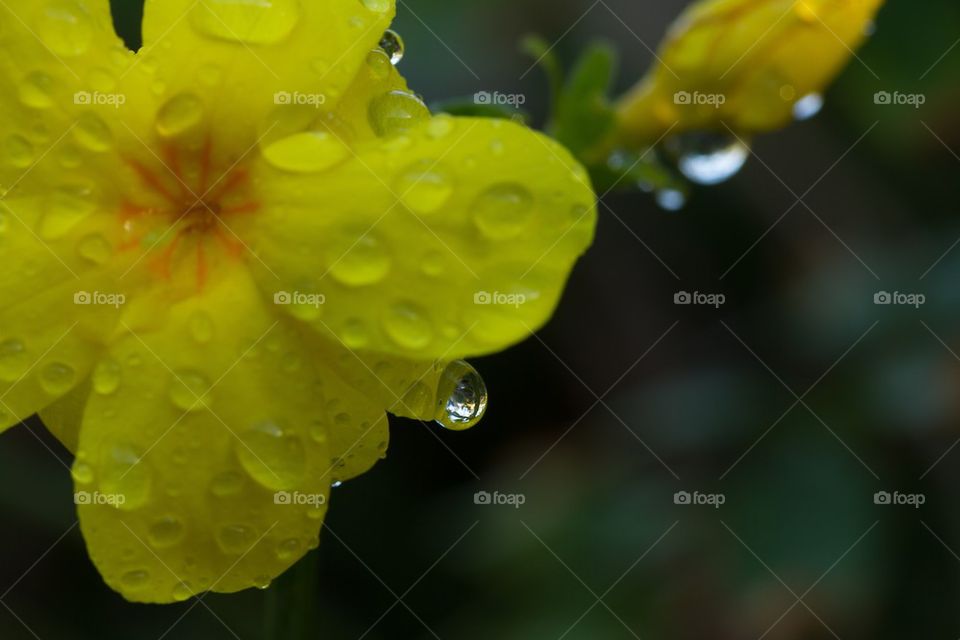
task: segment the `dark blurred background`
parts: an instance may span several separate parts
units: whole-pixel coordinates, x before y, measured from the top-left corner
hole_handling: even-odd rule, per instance
[[[556,318],[538,336],[505,353],[474,362],[489,385],[491,403],[485,422],[465,434],[396,419],[389,456],[366,475],[336,489],[320,547],[270,589],[163,607],[132,606],[105,587],[87,556],[75,519],[67,452],[35,425],[7,432],[0,443],[0,639],[17,639],[272,638],[347,638],[687,639],[952,638],[960,637],[960,446],[960,321],[960,219],[957,202],[960,155],[960,6],[953,0],[890,1],[880,14],[875,35],[828,93],[821,116],[755,142],[756,159],[725,186],[695,191],[685,210],[667,214],[642,193],[606,196],[594,249],[579,263]],[[547,111],[546,81],[517,45],[528,32],[545,36],[568,65],[592,40],[607,39],[622,53],[621,91],[641,75],[667,26],[686,4],[683,0],[458,0],[403,0],[396,27],[408,43],[402,71],[429,103],[483,90],[525,94],[537,125]],[[673,304],[680,290],[726,294],[720,309]],[[922,109],[874,104],[876,91],[924,94]],[[877,291],[923,293],[927,302],[919,307],[873,304]],[[141,8],[132,2],[114,2],[121,29],[134,40]],[[475,504],[480,491],[513,497],[523,505]],[[923,505],[875,504],[878,491]],[[677,491],[722,505],[675,504]]]

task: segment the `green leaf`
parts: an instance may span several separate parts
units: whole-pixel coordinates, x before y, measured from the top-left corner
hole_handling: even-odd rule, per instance
[[[557,101],[555,117],[550,127],[551,134],[571,150],[578,158],[588,164],[593,164],[597,160],[584,157],[587,152],[603,142],[615,127],[616,116],[609,103],[608,97],[616,67],[617,58],[614,49],[606,43],[598,43],[591,46],[583,55],[565,83]]]
[[[445,113],[456,116],[514,120],[525,124],[529,122],[529,114],[521,110],[508,105],[494,104],[478,102],[477,96],[470,98],[459,98],[432,104],[430,109],[436,113]]]

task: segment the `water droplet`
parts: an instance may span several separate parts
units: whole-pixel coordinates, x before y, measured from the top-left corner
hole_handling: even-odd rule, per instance
[[[148,542],[155,548],[161,549],[171,547],[178,543],[183,539],[185,531],[182,522],[175,516],[169,515],[161,518],[154,522],[151,526],[148,533]]]
[[[416,214],[431,214],[440,209],[450,198],[454,191],[453,182],[442,169],[434,161],[423,160],[415,163],[400,174],[397,182],[396,189],[405,205]]]
[[[195,29],[207,36],[227,41],[258,45],[275,44],[287,38],[301,19],[301,9],[299,0],[206,0],[195,5],[191,15],[191,22]]]
[[[453,430],[464,430],[475,426],[482,418],[486,410],[488,399],[486,385],[477,371],[465,361],[456,361],[449,364],[444,370],[440,378],[437,395],[439,402],[435,419],[443,427]]]
[[[366,60],[367,66],[374,78],[378,80],[384,80],[389,76],[392,68],[390,57],[383,50],[375,49],[369,53]]]
[[[50,76],[41,72],[35,72],[28,75],[21,84],[19,92],[21,101],[27,106],[38,109],[46,109],[50,107],[54,104],[52,92],[54,82]]]
[[[419,350],[429,345],[433,338],[433,328],[425,311],[413,303],[404,302],[393,305],[388,312],[384,321],[384,328],[389,337],[399,346],[406,349]]]
[[[455,122],[454,118],[446,114],[439,114],[431,119],[427,127],[427,135],[433,139],[441,139],[446,137],[452,133],[455,127]]]
[[[101,472],[100,489],[102,493],[115,498],[123,497],[115,502],[115,507],[124,510],[133,510],[144,505],[149,498],[152,482],[150,471],[142,456],[132,445],[119,444],[108,448],[102,454],[100,468]]]
[[[53,362],[48,364],[41,370],[40,377],[40,382],[45,391],[51,395],[56,396],[62,395],[72,388],[76,380],[76,372],[74,368],[64,363],[58,362]]]
[[[71,475],[77,484],[89,484],[93,482],[94,478],[94,473],[92,467],[88,464],[77,459],[71,469]]]
[[[14,135],[9,137],[4,141],[3,152],[3,157],[13,166],[19,168],[27,168],[34,162],[34,152],[32,144],[25,138],[19,135]]]
[[[369,10],[378,13],[385,13],[391,8],[392,4],[390,0],[360,0],[362,5]]]
[[[107,262],[112,253],[112,248],[109,242],[100,234],[91,234],[83,237],[79,242],[77,246],[78,255],[94,264],[101,265]]]
[[[156,129],[161,136],[168,137],[173,137],[181,134],[195,126],[200,122],[203,116],[203,103],[196,95],[189,93],[182,93],[173,97],[162,106],[158,112],[156,120]]]
[[[367,329],[365,323],[361,320],[355,318],[349,319],[344,323],[341,333],[341,337],[345,345],[350,349],[361,349],[368,345],[370,337]]]
[[[179,602],[183,602],[191,598],[193,594],[193,590],[188,583],[181,582],[174,587],[172,594],[173,599]]]
[[[693,132],[675,136],[664,143],[664,149],[675,161],[680,172],[692,182],[702,185],[715,185],[727,181],[741,170],[750,154],[749,147],[738,138],[730,134]]]
[[[258,589],[265,590],[269,588],[272,581],[271,577],[267,575],[258,575],[253,578],[253,586]]]
[[[824,105],[824,100],[823,96],[817,93],[812,93],[803,97],[794,104],[793,109],[794,118],[799,121],[809,120],[819,114]]]
[[[218,474],[211,482],[210,490],[216,496],[222,498],[238,494],[241,490],[244,482],[243,477],[238,473],[230,471]]]
[[[148,571],[144,569],[138,569],[126,572],[121,577],[121,583],[124,589],[133,590],[138,590],[148,586],[150,579],[150,575]]]
[[[677,189],[669,188],[657,190],[655,197],[657,204],[665,210],[673,212],[683,209],[686,205],[687,197],[684,192]]]
[[[243,433],[237,447],[238,459],[245,470],[256,482],[270,489],[279,490],[292,488],[303,479],[306,472],[306,452],[302,441],[297,435],[286,432],[274,422],[264,422]]]
[[[43,216],[40,220],[40,236],[45,240],[58,240],[68,234],[77,224],[95,211],[96,207],[92,198],[92,192],[90,188],[82,185],[70,185],[57,188],[46,199]]]
[[[299,554],[302,547],[300,540],[293,538],[282,541],[278,546],[276,552],[278,559],[283,560],[287,560]]]
[[[331,275],[341,283],[351,286],[371,285],[384,279],[390,270],[391,260],[380,239],[373,233],[347,233],[339,234],[339,240],[332,243],[329,253]]]
[[[391,64],[395,66],[403,59],[404,53],[404,44],[403,40],[399,34],[392,30],[388,29],[384,34],[380,41],[379,46],[389,58]]]
[[[350,152],[342,140],[332,133],[324,131],[312,131],[297,134],[284,138],[267,146],[263,151],[264,158],[278,169],[299,173],[310,173],[321,172],[334,166],[346,158]]]
[[[174,405],[183,411],[197,411],[208,408],[210,400],[208,392],[212,388],[209,380],[201,373],[194,371],[178,371],[171,379],[171,385],[169,391],[169,396]]]
[[[230,554],[241,554],[247,552],[250,548],[257,540],[257,535],[254,529],[244,524],[229,524],[220,527],[217,533],[216,537],[218,544],[223,551]]]
[[[54,53],[62,57],[72,57],[81,55],[88,49],[93,37],[93,27],[89,16],[80,9],[76,3],[70,3],[63,1],[50,3],[45,9],[40,17],[37,28],[37,33],[45,45]]]
[[[534,199],[531,193],[523,186],[517,183],[502,183],[489,188],[480,195],[471,206],[471,212],[475,225],[488,237],[495,240],[511,238],[521,233],[531,220],[534,212]]]
[[[116,361],[108,358],[100,361],[95,368],[92,377],[92,383],[94,391],[102,395],[109,395],[117,391],[120,385],[121,379],[121,367]]]
[[[430,118],[429,110],[419,97],[408,92],[395,90],[371,100],[368,110],[368,118],[371,126],[378,136],[384,136],[407,132],[420,123]]]
[[[74,129],[74,136],[78,143],[89,150],[96,152],[103,152],[109,150],[113,145],[114,139],[113,134],[109,126],[97,115],[90,113],[85,113],[80,116]]]
[[[0,380],[11,382],[20,379],[30,366],[27,357],[27,352],[23,342],[16,339],[8,339],[0,344]]]

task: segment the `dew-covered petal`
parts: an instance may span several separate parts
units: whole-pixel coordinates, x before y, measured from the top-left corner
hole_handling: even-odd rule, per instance
[[[148,84],[156,97],[154,132],[162,138],[174,139],[209,134],[222,145],[234,144],[231,152],[240,155],[256,144],[286,133],[307,129],[312,120],[330,115],[356,75],[366,56],[377,44],[395,14],[394,0],[269,0],[258,2],[231,0],[148,0],[145,8],[143,49],[138,53],[137,83]]]
[[[316,544],[331,484],[370,465],[359,459],[377,459],[377,446],[368,454],[364,440],[348,451],[334,430],[386,429],[382,416],[305,354],[293,323],[267,306],[243,269],[222,269],[212,274],[203,292],[174,298],[165,293],[143,303],[153,314],[130,313],[131,321],[104,357],[111,367],[93,375],[91,394],[86,404],[74,471],[78,495],[81,526],[92,558],[109,585],[131,601],[169,603],[206,590],[229,592],[266,585]]]
[[[329,170],[301,175],[275,168],[265,159],[254,169],[267,206],[251,227],[248,242],[260,259],[251,264],[266,295],[279,297],[281,309],[350,348],[424,362],[495,352],[521,340],[542,325],[553,312],[573,264],[592,241],[596,214],[594,196],[585,172],[560,145],[513,122],[440,116],[426,120],[407,133],[385,136]]]
[[[822,92],[867,36],[870,23],[883,0],[701,0],[690,7],[675,23],[658,53],[658,61],[642,82],[620,102],[622,130],[638,144],[651,144],[672,127],[674,134],[687,130],[722,128],[721,122],[741,132],[760,132],[782,127],[794,117],[794,106],[809,95]]]

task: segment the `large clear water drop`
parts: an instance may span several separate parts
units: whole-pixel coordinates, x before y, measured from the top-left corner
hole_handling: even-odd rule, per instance
[[[469,429],[477,424],[485,413],[488,401],[487,388],[480,374],[470,365],[464,361],[456,361],[447,365],[440,378],[437,396],[438,400],[436,421],[445,428],[458,431]]]
[[[709,186],[719,184],[728,180],[738,173],[744,166],[750,154],[750,149],[742,140],[731,134],[716,132],[696,132],[680,134],[671,138],[664,143],[664,150],[676,164],[678,170],[688,179],[696,184]]]

